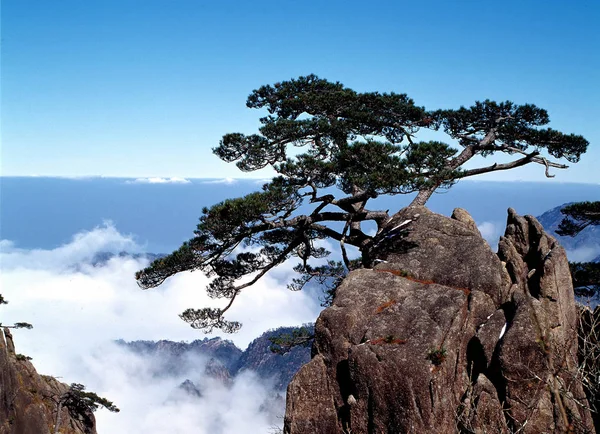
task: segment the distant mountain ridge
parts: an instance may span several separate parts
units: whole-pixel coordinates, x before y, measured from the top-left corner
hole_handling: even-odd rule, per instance
[[[147,260],[150,262],[164,257],[167,255],[164,253],[133,253],[125,251],[121,251],[117,253],[104,251],[102,251],[94,254],[89,263],[95,267],[100,267],[105,265],[110,260],[114,258],[121,258],[142,259]]]
[[[236,365],[235,374],[248,370],[255,372],[262,378],[272,378],[274,381],[274,387],[279,390],[285,390],[292,378],[302,365],[310,361],[311,350],[310,346],[306,347],[298,346],[294,347],[287,353],[283,355],[274,353],[270,349],[271,343],[270,338],[283,334],[291,334],[293,331],[301,329],[298,327],[281,327],[276,329],[265,332],[258,338],[251,342],[246,350],[241,355]]]
[[[274,390],[284,390],[300,367],[310,360],[310,347],[296,347],[286,354],[282,355],[271,352],[269,348],[271,344],[269,338],[281,334],[291,333],[297,327],[281,327],[266,332],[252,342],[244,352],[238,348],[233,342],[216,337],[211,339],[206,338],[188,343],[164,340],[158,341],[138,341],[126,342],[120,339],[117,344],[137,355],[144,357],[152,357],[153,363],[150,369],[154,376],[177,375],[193,370],[193,364],[197,363],[197,357],[202,357],[209,360],[203,375],[225,381],[229,378],[233,379],[244,371],[251,371],[263,379],[272,381]],[[185,381],[182,390],[194,390],[192,381]],[[197,386],[193,394],[202,393]]]
[[[154,376],[175,376],[189,371],[196,362],[193,357],[202,357],[208,360],[214,359],[220,362],[230,373],[236,370],[237,363],[243,352],[233,342],[216,337],[211,339],[195,340],[189,343],[164,340],[156,341],[147,341],[143,340],[128,342],[121,340],[116,341],[117,344],[137,355],[144,357],[152,357],[151,371]]]

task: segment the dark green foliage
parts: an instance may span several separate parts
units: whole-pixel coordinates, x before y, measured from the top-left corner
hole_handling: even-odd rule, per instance
[[[436,175],[442,180],[446,177],[445,158],[455,154],[455,150],[440,142],[413,143],[411,135],[417,132],[426,117],[425,109],[417,106],[404,94],[358,93],[338,83],[332,83],[312,75],[269,86],[263,86],[248,97],[248,107],[266,109],[270,115],[261,118],[260,134],[247,136],[237,133],[225,135],[214,153],[225,161],[234,162],[242,171],[252,171],[270,165],[293,186],[304,187],[313,184],[319,189],[336,185],[347,194],[353,193],[353,188],[359,188],[373,194],[393,194],[413,192],[432,182],[429,176]],[[309,148],[307,152],[291,158],[288,154],[288,146]],[[422,166],[424,152],[429,156],[430,165]],[[432,147],[436,150],[435,154],[427,151]]]
[[[577,162],[588,146],[588,141],[581,136],[572,134],[565,134],[550,128],[536,128],[550,123],[547,111],[531,104],[517,105],[509,101],[498,103],[487,99],[469,108],[462,107],[457,110],[442,110],[436,111],[431,115],[435,122],[441,125],[446,133],[457,140],[465,147],[478,142],[483,157],[497,151],[517,153],[525,152],[529,147],[540,148],[545,148],[548,154],[556,158],[564,158],[571,162]],[[481,143],[492,132],[494,141],[482,145]]]
[[[187,309],[179,315],[181,319],[190,324],[193,328],[205,330],[209,333],[214,328],[221,329],[227,333],[233,333],[237,331],[241,328],[241,323],[234,321],[226,321],[222,316],[223,310],[216,308],[203,308],[199,309]]]
[[[592,296],[600,290],[600,263],[588,262],[586,263],[569,263],[576,295],[585,296]]]
[[[305,347],[311,346],[314,339],[314,331],[313,327],[307,327],[303,326],[303,327],[293,330],[292,333],[284,333],[268,338],[272,345],[268,348],[274,353],[282,355],[288,353],[293,348],[298,346]]]
[[[34,327],[30,324],[25,322],[17,322],[11,327],[13,328],[18,329],[20,328],[31,329]]]
[[[18,353],[20,354],[16,354],[16,359],[20,361],[29,361],[33,359],[31,357]]]
[[[8,301],[5,299],[4,298],[1,293],[0,295],[0,304],[8,304]]]
[[[585,228],[591,225],[600,225],[600,201],[592,202],[582,202],[569,205],[561,209],[561,213],[565,215],[565,217],[561,222],[557,231],[557,234],[564,236],[575,236]]]
[[[447,355],[447,353],[446,349],[442,347],[442,348],[438,349],[434,349],[429,351],[427,356],[428,360],[430,360],[432,364],[436,366],[440,366],[446,359]]]
[[[498,103],[486,100],[466,109],[428,111],[404,94],[354,91],[337,82],[331,82],[311,75],[258,88],[248,97],[247,107],[264,111],[257,134],[226,133],[214,153],[225,162],[234,162],[241,171],[253,171],[269,166],[278,174],[259,191],[240,198],[226,200],[203,210],[194,237],[172,254],[158,260],[136,274],[139,285],[144,289],[158,286],[168,277],[185,270],[199,270],[213,278],[207,289],[209,296],[229,300],[223,308],[188,309],[180,316],[194,327],[209,331],[216,327],[230,332],[238,330],[241,324],[225,320],[223,316],[241,290],[253,284],[274,267],[293,257],[300,259],[296,270],[302,275],[289,286],[298,290],[311,280],[326,284],[325,303],[329,303],[339,282],[350,269],[372,266],[374,248],[396,247],[403,231],[390,232],[391,217],[386,210],[367,209],[369,201],[383,194],[393,195],[419,192],[413,203],[423,205],[437,188],[447,188],[463,177],[536,163],[544,166],[548,177],[550,168],[568,167],[548,160],[542,153],[576,162],[588,146],[583,137],[540,128],[549,122],[546,111],[532,105],[517,105],[511,102]],[[518,156],[511,162],[466,170],[462,166],[474,156],[489,156],[497,152]],[[325,258],[329,253],[318,242],[327,238],[339,242],[343,260],[315,266],[313,260]],[[420,141],[415,138],[421,128],[445,131],[450,140],[458,143],[458,149],[442,141]],[[345,245],[355,246],[361,254],[359,259],[351,262]],[[375,236],[363,229],[366,221],[376,224]],[[303,206],[311,208],[305,215],[298,210]],[[335,194],[321,189],[337,188]]]
[[[110,401],[105,398],[100,397],[95,393],[85,391],[85,386],[77,383],[72,383],[69,389],[60,399],[62,405],[68,408],[70,413],[75,416],[84,416],[89,412],[95,412],[99,407],[103,407],[112,412],[119,412],[120,410]]]
[[[12,325],[4,325],[1,323],[0,322],[0,327],[10,328],[15,329],[32,329],[33,327],[31,324],[23,322],[18,322]]]
[[[360,268],[361,264],[361,260],[352,260],[348,262],[348,267],[340,261],[336,261],[328,260],[326,265],[314,266],[302,263],[295,266],[294,269],[299,275],[299,277],[293,278],[291,283],[287,286],[289,290],[296,291],[303,289],[305,285],[312,281],[318,284],[323,289],[323,297],[320,304],[325,308],[331,305],[336,290],[347,274],[349,270]]]

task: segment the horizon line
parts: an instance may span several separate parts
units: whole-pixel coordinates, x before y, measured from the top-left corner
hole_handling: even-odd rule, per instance
[[[231,177],[193,177],[171,176],[128,176],[106,175],[76,175],[72,176],[68,175],[4,175],[0,174],[0,179],[5,178],[47,178],[73,180],[98,179],[110,179],[139,180],[139,184],[177,184],[186,185],[186,181],[199,180],[219,181],[232,183],[240,181],[242,182],[247,181],[254,182],[261,181],[268,182],[273,178],[257,177],[245,177],[241,178]],[[504,179],[479,179],[468,178],[464,179],[459,179],[460,182],[474,182],[507,183],[519,182],[530,183],[547,183],[570,184],[599,185],[600,187],[600,182],[569,181],[553,180],[547,179],[535,180],[513,179],[508,180]],[[150,180],[162,180],[162,182],[147,182]]]

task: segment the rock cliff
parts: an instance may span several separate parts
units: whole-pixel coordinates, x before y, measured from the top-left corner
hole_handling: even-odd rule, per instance
[[[0,333],[0,434],[96,434],[94,414],[89,413],[79,417],[72,416],[66,407],[62,407],[58,416],[58,412],[57,398],[68,392],[69,386],[49,376],[39,375],[32,364],[22,355],[16,354],[12,336],[8,329],[4,328]],[[56,431],[57,421],[60,425]]]
[[[565,252],[532,216],[521,217],[509,209],[506,233],[500,240],[498,254],[493,253],[479,233],[473,220],[464,210],[456,209],[451,218],[435,214],[423,207],[411,207],[398,213],[379,237],[376,267],[352,271],[337,290],[333,305],[323,311],[316,323],[312,360],[301,368],[288,387],[284,432],[289,434],[394,433],[508,433],[593,432],[593,425],[577,369],[577,330],[578,316]]]

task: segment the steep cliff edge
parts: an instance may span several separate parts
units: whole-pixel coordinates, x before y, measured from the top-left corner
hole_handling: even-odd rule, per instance
[[[532,216],[522,217],[510,209],[505,236],[500,239],[498,254],[494,254],[479,233],[473,220],[464,210],[456,209],[451,218],[435,214],[423,207],[413,207],[401,211],[388,226],[395,229],[380,235],[381,249],[374,254],[379,263],[372,269],[352,271],[338,289],[332,306],[322,312],[315,326],[314,358],[295,375],[288,388],[284,432],[291,434],[322,433],[484,433],[595,432],[577,370],[577,311],[565,252]],[[407,234],[398,238],[391,232],[399,227]]]
[[[49,376],[39,375],[32,364],[23,356],[16,354],[12,336],[9,330],[5,328],[0,331],[0,434],[54,434],[55,432],[63,434],[96,434],[94,414],[88,413],[78,418],[71,415],[66,407],[61,408],[59,417],[57,419],[57,399],[69,390],[69,386]],[[58,420],[60,429],[55,429]]]

